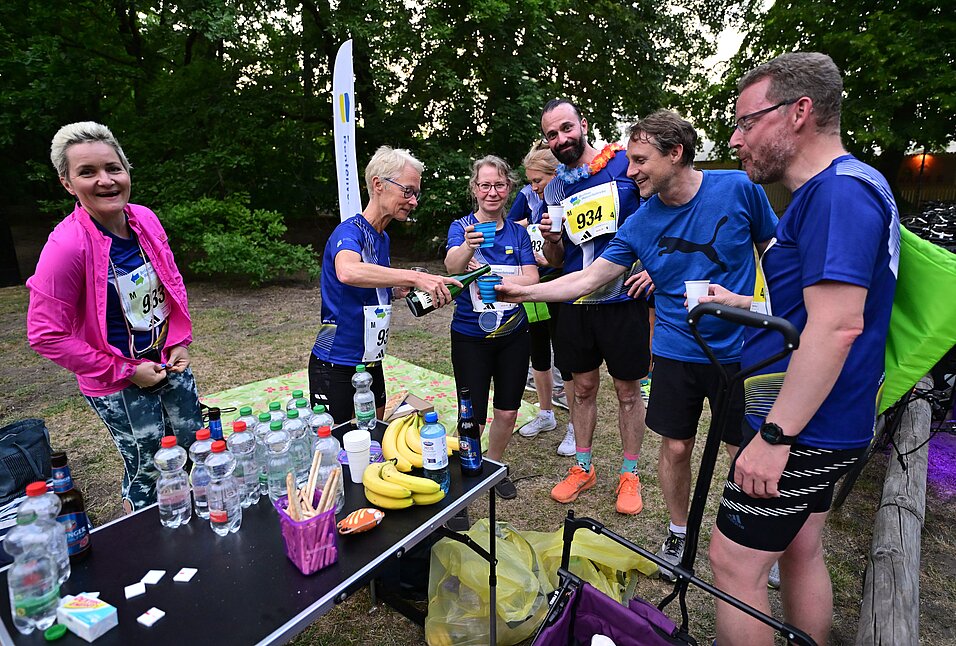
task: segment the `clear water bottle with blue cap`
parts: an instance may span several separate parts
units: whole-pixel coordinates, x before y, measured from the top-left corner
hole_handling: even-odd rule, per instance
[[[447,494],[450,486],[450,476],[448,467],[447,444],[447,437],[445,427],[438,422],[438,414],[433,411],[425,414],[425,423],[421,430],[421,439],[424,476],[438,483],[443,491]]]

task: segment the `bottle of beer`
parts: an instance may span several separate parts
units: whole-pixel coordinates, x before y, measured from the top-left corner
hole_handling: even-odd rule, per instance
[[[426,291],[418,289],[412,289],[405,299],[408,306],[414,316],[419,317],[423,316],[437,309],[436,305],[430,293]],[[457,297],[460,293],[479,277],[491,271],[491,265],[485,265],[471,272],[450,276],[460,282],[462,286],[461,288],[449,284],[448,288],[452,298]]]
[[[54,484],[54,493],[60,498],[62,505],[57,521],[64,525],[67,535],[68,550],[70,562],[77,562],[85,558],[91,550],[90,527],[82,494],[74,486],[65,452],[58,451],[51,454],[51,461]]]
[[[459,439],[459,456],[462,475],[473,477],[481,474],[483,467],[481,449],[480,428],[473,415],[473,409],[468,388],[461,388],[458,395],[459,405],[458,433]]]

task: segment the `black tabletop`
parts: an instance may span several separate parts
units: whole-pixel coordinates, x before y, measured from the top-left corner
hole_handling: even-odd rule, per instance
[[[92,533],[93,551],[85,561],[73,565],[71,578],[63,587],[61,595],[100,591],[101,599],[116,607],[120,624],[94,642],[99,645],[165,643],[252,644],[286,641],[372,578],[373,572],[387,557],[404,553],[506,475],[506,467],[486,460],[483,474],[473,478],[463,477],[456,459],[450,460],[451,486],[448,497],[434,505],[385,512],[384,521],[372,531],[350,536],[338,536],[338,562],[310,576],[303,576],[285,555],[277,514],[268,497],[244,510],[240,532],[222,537],[213,534],[208,522],[195,516],[187,526],[174,530],[161,527],[156,505],[98,528]],[[40,631],[24,637],[12,625],[7,593],[0,600],[3,643],[45,644]],[[351,482],[345,467],[345,505],[338,519],[359,508],[371,506],[364,498],[362,486]],[[125,600],[124,587],[137,582],[151,569],[167,571],[158,585],[147,585],[147,594]],[[150,628],[137,623],[137,617],[154,606],[167,614]],[[183,566],[199,569],[190,583],[173,583],[173,577]],[[87,643],[69,632],[61,645]],[[384,428],[381,424],[372,435],[379,440]],[[6,570],[0,572],[0,583],[6,588]],[[337,436],[347,429],[336,429]]]

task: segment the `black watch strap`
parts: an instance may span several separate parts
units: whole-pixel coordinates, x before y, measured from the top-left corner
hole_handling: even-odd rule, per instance
[[[780,426],[772,422],[764,422],[761,426],[759,430],[761,436],[767,443],[777,445],[791,445],[795,444],[797,436],[786,436]]]

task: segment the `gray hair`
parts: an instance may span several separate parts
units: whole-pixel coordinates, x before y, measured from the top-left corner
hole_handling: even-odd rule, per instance
[[[696,131],[690,123],[682,118],[676,112],[661,109],[638,121],[630,127],[630,140],[639,141],[643,138],[662,154],[666,156],[678,145],[682,146],[681,165],[686,166],[691,166],[694,160],[697,137]]]
[[[528,170],[534,169],[552,175],[555,173],[558,162],[547,143],[538,141],[526,155],[521,164]]]
[[[406,149],[394,149],[388,146],[381,146],[376,150],[365,169],[365,179],[370,198],[373,193],[373,178],[377,177],[395,180],[404,170],[405,166],[409,166],[420,175],[424,172],[424,165]]]
[[[796,100],[805,96],[813,100],[813,111],[816,117],[817,131],[826,134],[840,134],[840,120],[843,86],[841,73],[831,58],[825,54],[813,52],[795,52],[783,54],[749,72],[738,81],[737,90],[741,91],[765,78],[771,79],[766,98],[773,102]]]
[[[54,136],[51,144],[50,155],[51,161],[59,177],[68,177],[69,167],[67,156],[67,151],[69,147],[77,144],[101,142],[107,144],[113,148],[126,172],[130,173],[131,167],[119,143],[109,128],[104,125],[91,121],[68,124],[60,128]]]

